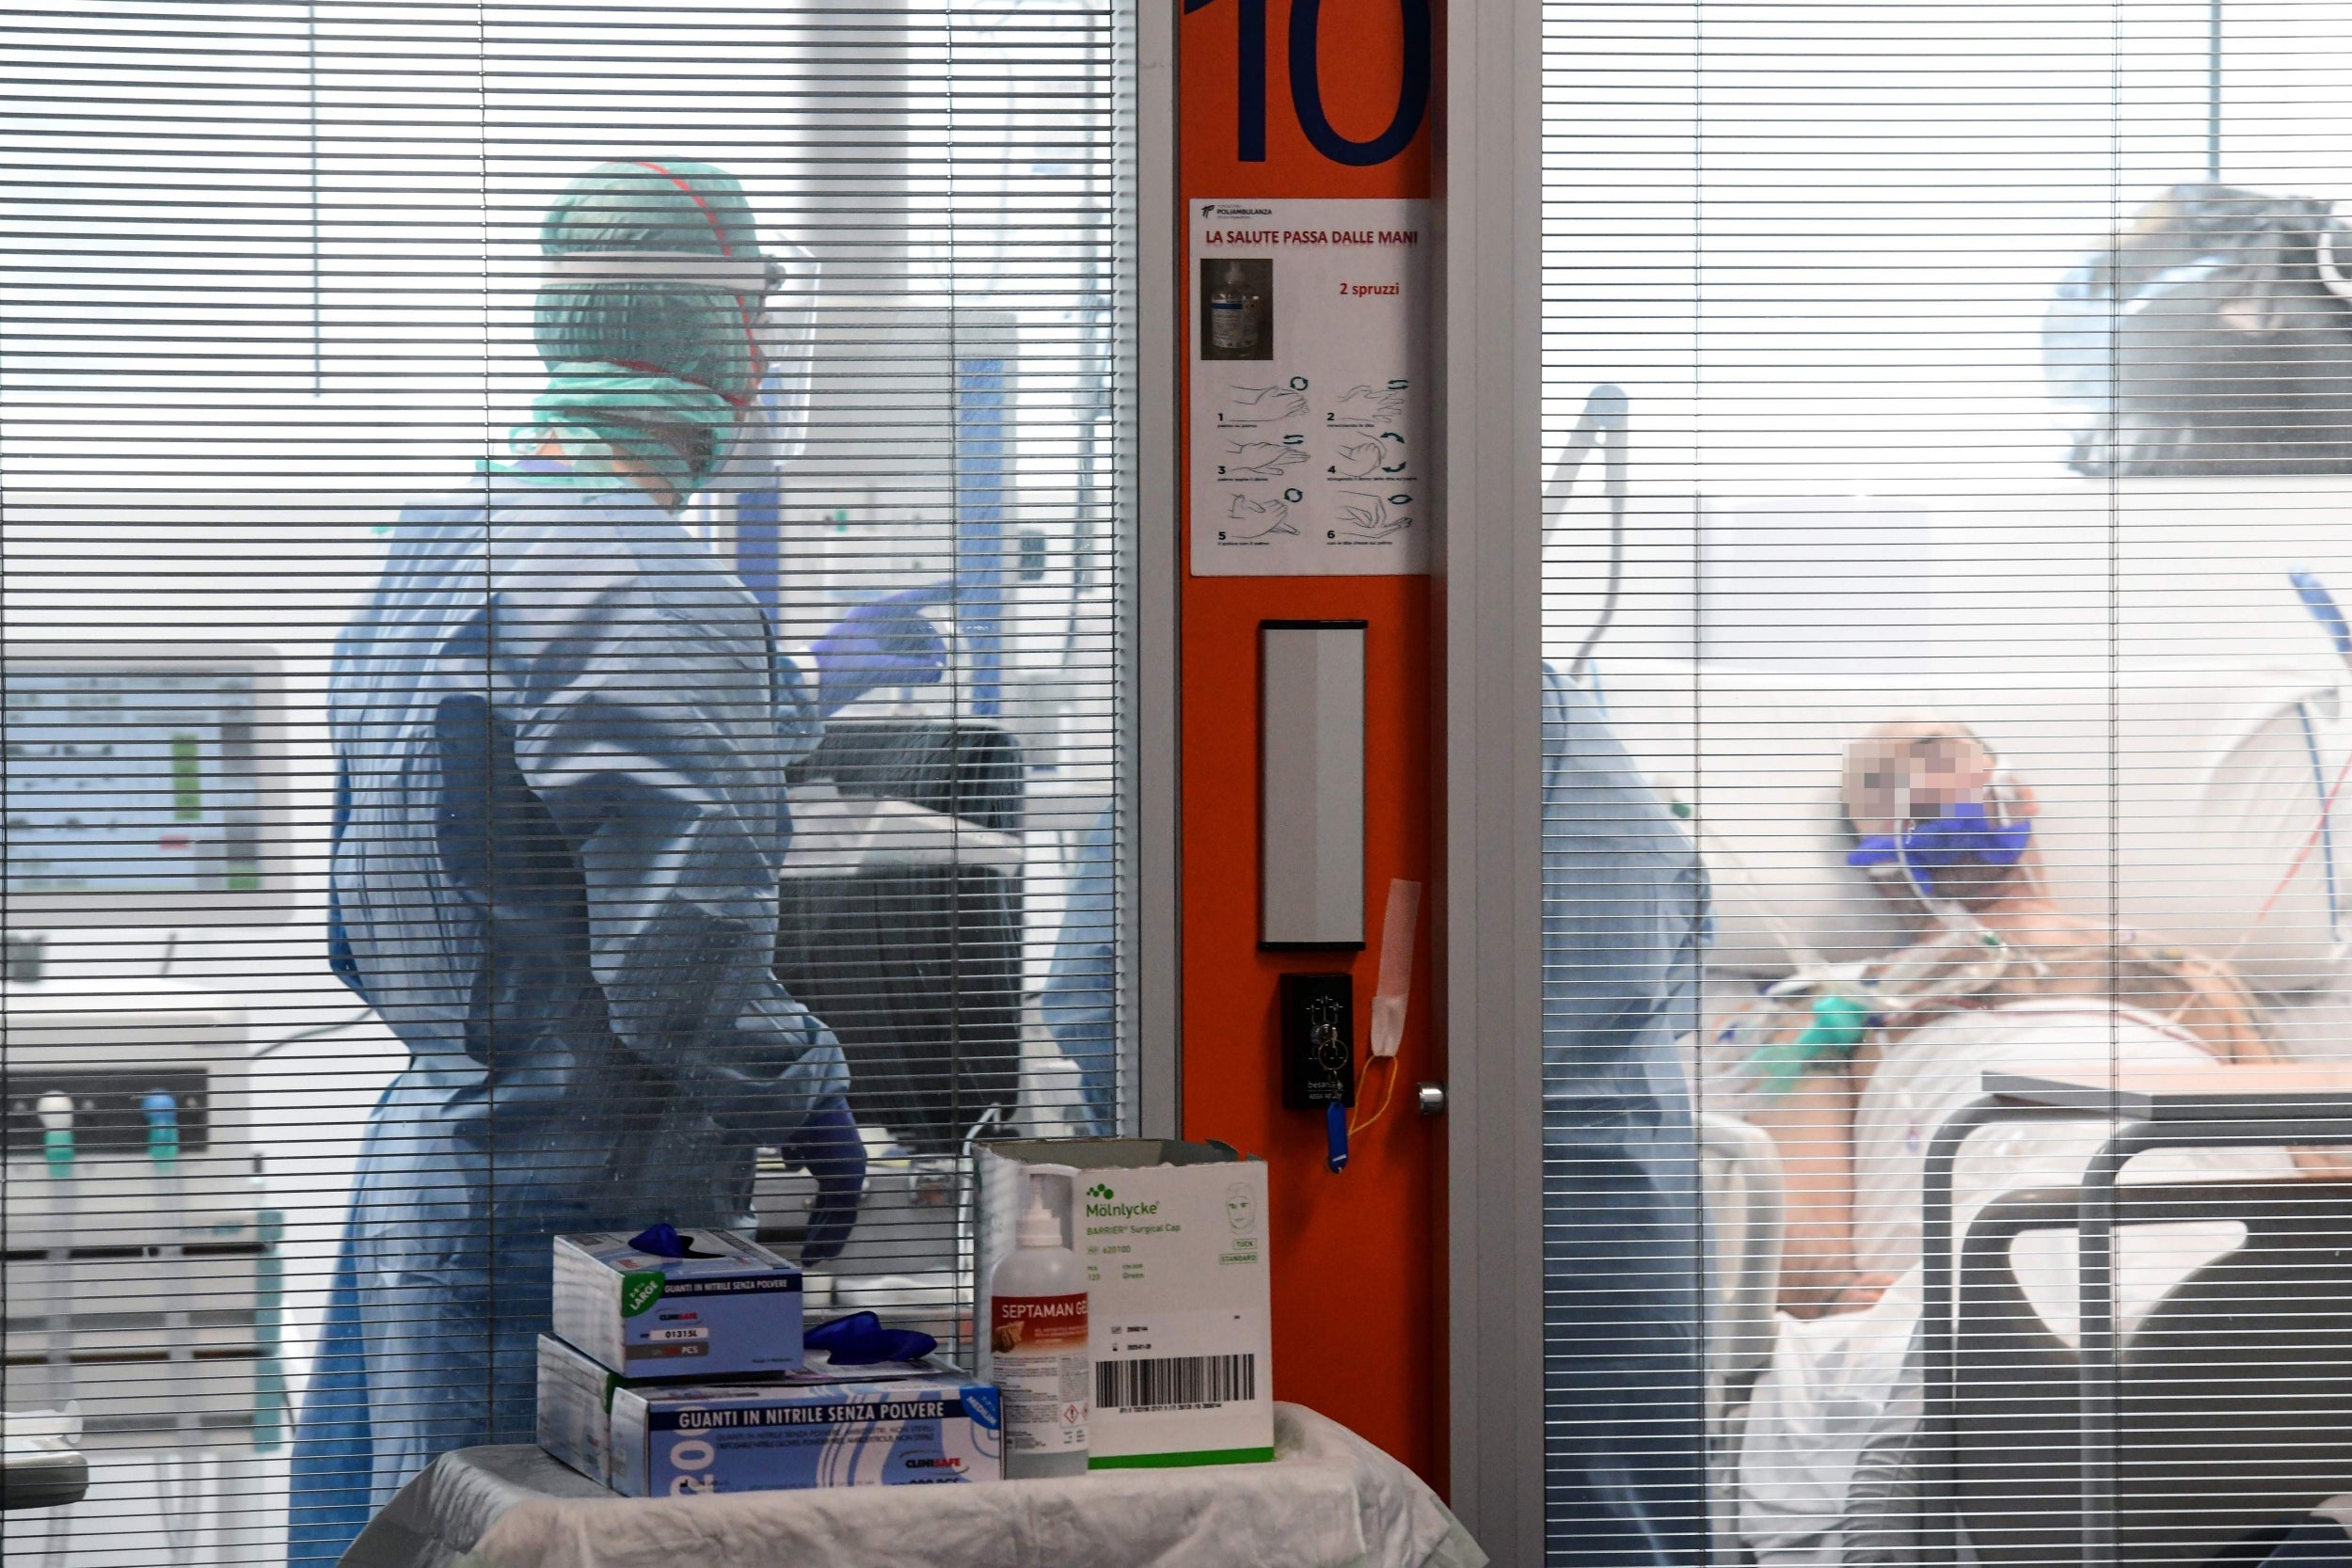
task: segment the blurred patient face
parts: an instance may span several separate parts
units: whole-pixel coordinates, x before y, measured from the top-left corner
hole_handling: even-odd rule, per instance
[[[1959,803],[1987,802],[1998,764],[1993,752],[1963,725],[1947,721],[1914,720],[1883,724],[1848,748],[1841,798],[1856,836],[1893,835],[1935,819]],[[1977,884],[1962,894],[1963,902],[1979,907],[2018,882],[2013,867],[1963,867],[1946,879]],[[2016,814],[2033,815],[2031,792],[2019,788],[2005,792],[2005,805]],[[1899,882],[1882,882],[1882,893],[1899,898],[1907,896]]]
[[[1905,721],[1880,726],[1849,749],[1844,770],[1843,803],[1855,832],[1862,836],[1889,835],[1934,819],[1963,800],[1984,800],[1996,766],[1990,752],[1962,726],[1936,721]]]

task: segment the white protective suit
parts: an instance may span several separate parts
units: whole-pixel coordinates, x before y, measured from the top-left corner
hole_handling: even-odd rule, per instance
[[[2050,998],[1949,1015],[1915,1030],[1875,1069],[1856,1111],[1854,1245],[1859,1270],[1900,1276],[1872,1307],[1805,1322],[1783,1316],[1772,1366],[1757,1382],[1740,1451],[1739,1527],[1761,1568],[1827,1568],[1840,1561],[1849,1487],[1866,1441],[1915,1412],[1917,1390],[1904,1387],[1904,1361],[1921,1313],[1920,1220],[1925,1150],[1937,1127],[1979,1097],[1986,1069],[2105,1075],[2115,1069],[2209,1065],[2213,1057],[2185,1033],[2144,1012],[2094,1000]],[[2103,1120],[1998,1123],[1977,1132],[1963,1148],[1955,1172],[1955,1235],[1986,1205],[2015,1190],[2074,1185],[2110,1132]],[[2126,1327],[2190,1273],[2236,1245],[2240,1231],[2231,1221],[2129,1227],[2117,1236],[2117,1302]],[[2011,1253],[2025,1293],[2058,1335],[2072,1341],[2076,1328],[2075,1234],[2067,1229],[2025,1235]],[[2158,1150],[2134,1160],[2123,1179],[2134,1182],[2281,1177],[2295,1169],[2284,1148]]]

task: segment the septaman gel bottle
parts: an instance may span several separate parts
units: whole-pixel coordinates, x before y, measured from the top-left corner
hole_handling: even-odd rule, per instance
[[[1263,323],[1263,298],[1252,291],[1243,267],[1236,261],[1228,264],[1221,284],[1211,292],[1208,298],[1210,341],[1214,350],[1230,353],[1252,353],[1260,346]]]
[[[1046,1183],[1057,1180],[1068,1183],[1074,1216],[1076,1171],[1067,1166],[1037,1165],[1028,1168],[1029,1200],[1016,1226],[1016,1249],[997,1264],[991,1277],[990,1341],[992,1376],[1002,1396],[1005,1478],[1009,1480],[1078,1476],[1088,1469],[1092,1367],[1089,1345],[1088,1280],[1085,1266],[1064,1241],[1060,1224],[1045,1201]]]

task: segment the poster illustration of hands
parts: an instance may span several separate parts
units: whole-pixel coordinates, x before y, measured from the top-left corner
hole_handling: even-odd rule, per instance
[[[1193,306],[1189,443],[1191,570],[1199,576],[1404,575],[1428,571],[1426,450],[1428,203],[1422,199],[1264,199],[1190,203]]]

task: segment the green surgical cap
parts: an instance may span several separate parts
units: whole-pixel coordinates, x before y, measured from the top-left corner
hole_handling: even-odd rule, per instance
[[[561,438],[583,474],[610,474],[612,454],[626,451],[663,474],[682,498],[715,473],[734,438],[741,409],[756,395],[759,366],[755,332],[762,299],[723,287],[650,279],[564,278],[544,283],[537,294],[534,341],[552,379],[534,405],[534,422],[515,433],[516,445],[526,453],[549,436]],[[756,261],[762,255],[750,206],[735,178],[709,164],[652,160],[606,162],[575,180],[555,201],[540,227],[546,257],[647,252]]]

